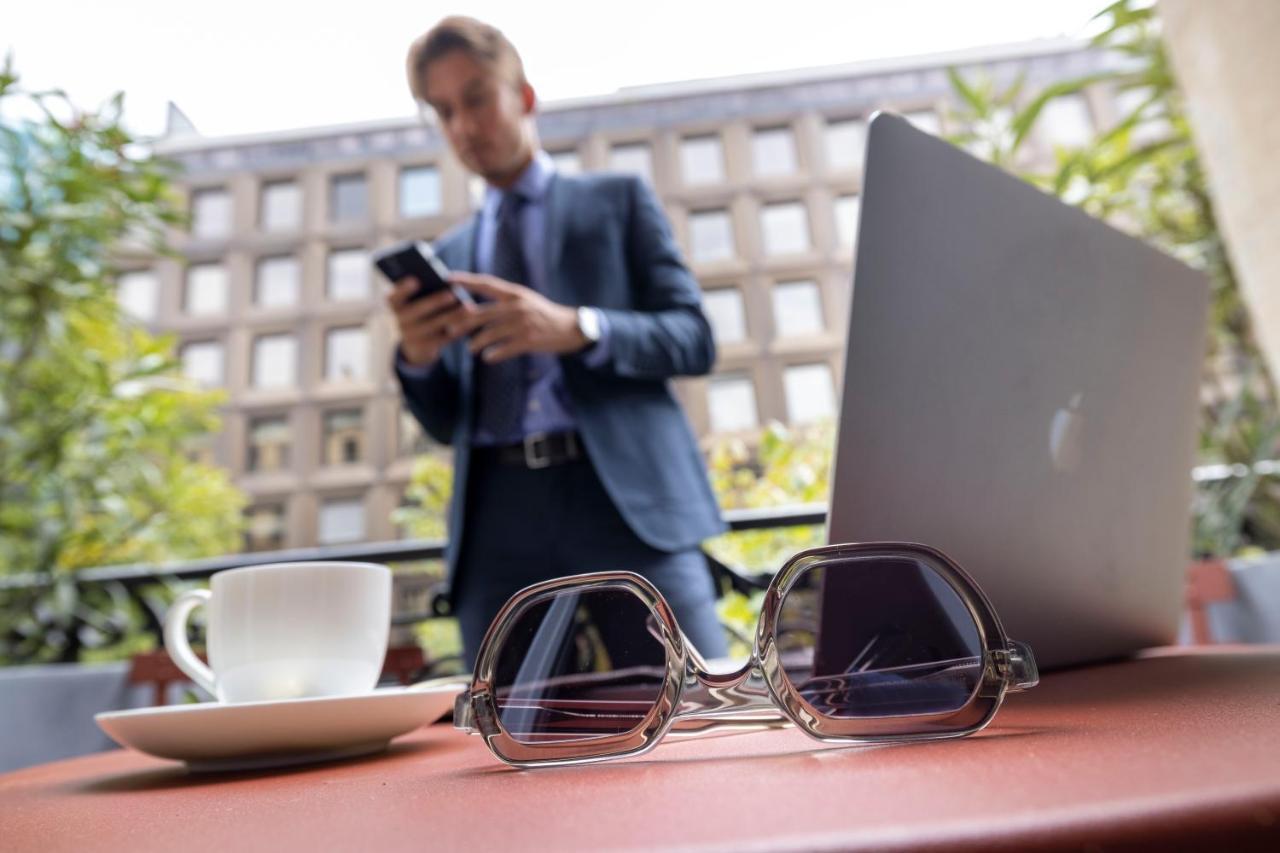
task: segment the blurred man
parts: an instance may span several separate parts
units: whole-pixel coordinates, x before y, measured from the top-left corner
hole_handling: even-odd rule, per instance
[[[590,571],[629,570],[645,575],[663,592],[690,640],[706,657],[726,654],[725,640],[715,614],[713,588],[699,543],[725,529],[691,430],[668,384],[673,376],[706,374],[714,364],[715,342],[701,307],[699,287],[683,263],[664,215],[650,189],[637,177],[611,174],[561,176],[538,142],[534,116],[537,100],[515,49],[499,30],[471,18],[445,18],[411,46],[406,65],[413,97],[430,107],[458,159],[488,183],[481,211],[437,241],[436,251],[477,304],[461,304],[448,291],[411,302],[417,281],[400,280],[389,298],[401,335],[396,368],[409,408],[431,436],[455,448],[455,478],[448,553],[452,596],[469,664],[493,616],[515,591],[541,579]]]

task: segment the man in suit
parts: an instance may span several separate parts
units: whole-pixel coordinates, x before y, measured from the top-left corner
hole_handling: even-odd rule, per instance
[[[699,544],[725,529],[691,430],[669,386],[672,376],[707,374],[716,352],[697,284],[682,261],[668,223],[651,190],[633,175],[557,175],[552,159],[540,149],[534,119],[536,99],[514,48],[498,30],[471,18],[447,17],[412,45],[406,65],[414,98],[430,107],[456,156],[488,184],[481,211],[437,241],[436,252],[477,302],[465,305],[446,292],[411,302],[417,281],[400,281],[388,298],[401,335],[396,368],[409,408],[432,437],[455,448],[455,475],[448,553],[452,597],[470,664],[492,617],[515,591],[545,578],[598,570],[633,570],[652,580],[671,605],[686,635],[705,656],[723,656],[727,647],[714,610],[714,591]]]

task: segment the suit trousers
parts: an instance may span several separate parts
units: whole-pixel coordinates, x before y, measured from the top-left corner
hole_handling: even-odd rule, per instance
[[[714,585],[702,551],[696,547],[672,553],[653,548],[638,538],[616,509],[587,458],[538,470],[499,462],[492,451],[477,449],[472,452],[463,519],[464,531],[454,578],[453,608],[461,629],[465,663],[472,670],[483,637],[492,619],[511,596],[528,585],[548,579],[587,572],[623,570],[642,574],[658,588],[672,609],[685,635],[705,658],[727,655],[727,643],[716,613]]]

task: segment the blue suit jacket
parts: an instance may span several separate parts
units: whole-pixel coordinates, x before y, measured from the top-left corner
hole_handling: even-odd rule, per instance
[[[683,550],[725,530],[693,433],[668,384],[670,377],[709,373],[715,358],[714,338],[701,306],[700,289],[683,262],[663,212],[647,184],[633,176],[600,174],[584,176],[555,175],[548,190],[546,252],[548,298],[563,305],[593,305],[606,314],[610,330],[608,357],[602,365],[588,368],[578,355],[561,356],[564,379],[582,441],[605,488],[624,519],[641,540],[663,551]],[[455,448],[454,490],[449,515],[450,541],[445,555],[452,579],[460,542],[475,407],[473,361],[464,340],[449,345],[423,379],[398,374],[410,410],[432,437]],[[434,248],[450,269],[475,271],[476,217],[442,237]]]

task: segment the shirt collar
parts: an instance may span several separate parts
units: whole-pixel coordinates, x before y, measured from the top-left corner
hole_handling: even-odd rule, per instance
[[[511,188],[526,200],[536,203],[542,199],[556,171],[555,163],[545,151],[538,148],[531,161]],[[485,214],[495,218],[505,190],[487,184],[484,202]]]

